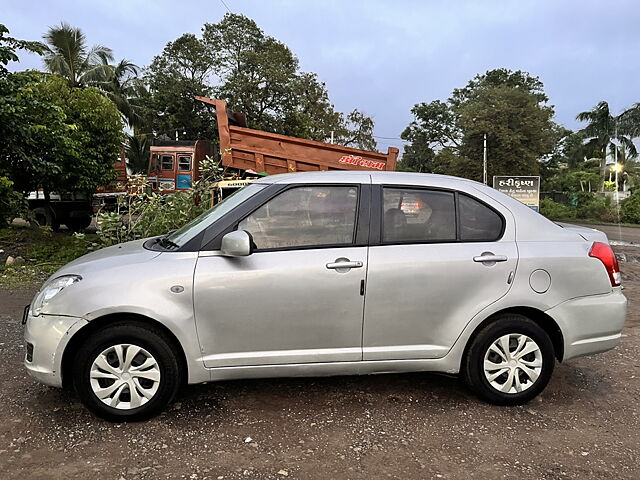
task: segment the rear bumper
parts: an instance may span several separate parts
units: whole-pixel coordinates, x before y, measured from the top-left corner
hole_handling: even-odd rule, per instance
[[[41,315],[37,317],[29,315],[26,324],[24,334],[25,341],[31,353],[26,356],[24,363],[29,374],[37,380],[44,384],[56,387],[62,387],[62,374],[61,369],[63,352],[73,334],[87,324],[86,320],[75,317],[47,315]]]
[[[555,319],[562,332],[564,341],[564,349],[563,360],[605,351],[613,348],[619,343],[626,316],[627,300],[623,294],[621,288],[617,287],[609,294],[584,297],[569,300],[547,311],[548,315]]]

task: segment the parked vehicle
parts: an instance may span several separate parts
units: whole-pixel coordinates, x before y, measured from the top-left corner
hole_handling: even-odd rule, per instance
[[[84,192],[66,192],[60,193],[52,192],[47,200],[42,190],[31,192],[27,197],[27,201],[34,218],[39,225],[51,227],[54,231],[58,231],[61,225],[66,225],[69,230],[76,231],[82,230],[91,224],[92,216],[98,209],[108,209],[115,208],[118,197],[127,193],[127,170],[125,154],[123,150],[114,164],[114,170],[117,178],[109,184],[99,188],[92,194]]]
[[[556,362],[613,348],[620,340],[626,309],[618,264],[604,234],[592,229],[556,225],[516,200],[479,183],[459,178],[422,174],[353,171],[286,174],[258,179],[188,224],[166,236],[130,242],[90,253],[63,267],[46,282],[25,312],[26,368],[37,380],[52,386],[74,386],[85,405],[97,415],[115,421],[144,419],[158,413],[172,400],[181,384],[243,378],[361,374],[419,371],[458,372],[476,395],[494,404],[513,405],[530,401],[546,387]]]
[[[215,109],[218,132],[219,151],[215,150],[212,143],[208,140],[188,141],[184,140],[170,141],[156,140],[150,149],[148,177],[152,191],[163,194],[168,194],[187,189],[200,178],[200,166],[206,156],[221,158],[222,165],[237,176],[244,176],[244,171],[253,174],[275,174],[308,171],[343,170],[374,170],[395,171],[398,149],[390,146],[386,154],[288,136],[247,128],[245,115],[229,111],[225,101],[196,96],[199,101],[212,105]]]
[[[390,146],[386,154],[299,138],[246,128],[246,120],[243,115],[230,112],[225,101],[197,96],[197,100],[215,107],[222,165],[241,170],[251,170],[257,173],[276,174],[298,172],[336,170],[394,171],[399,150]]]

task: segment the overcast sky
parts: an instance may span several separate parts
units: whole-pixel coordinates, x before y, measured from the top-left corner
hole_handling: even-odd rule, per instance
[[[640,2],[632,0],[443,1],[240,0],[224,0],[231,10],[252,17],[266,33],[287,44],[298,57],[303,70],[314,72],[326,83],[332,100],[339,110],[347,112],[356,107],[375,118],[377,136],[397,137],[411,119],[410,109],[415,103],[447,98],[453,88],[462,86],[476,74],[495,68],[521,69],[540,77],[556,111],[556,121],[577,129],[576,114],[605,99],[616,113],[640,100],[637,86],[640,80],[640,28]],[[16,38],[39,39],[49,26],[65,21],[83,29],[90,44],[102,44],[112,48],[117,58],[126,58],[141,66],[146,66],[165,44],[186,32],[199,33],[203,22],[218,22],[227,10],[221,0],[66,0],[1,0],[0,19]],[[14,69],[39,68],[42,62],[35,56],[22,54],[22,60]],[[399,140],[378,139],[380,148],[402,144]]]

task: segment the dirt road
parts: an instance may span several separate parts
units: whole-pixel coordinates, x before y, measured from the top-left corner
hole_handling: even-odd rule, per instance
[[[468,478],[563,479],[640,478],[640,309],[636,301],[640,296],[640,264],[623,264],[623,277],[631,303],[624,339],[619,348],[601,355],[574,360],[557,366],[553,379],[543,395],[529,405],[512,408],[493,407],[476,400],[457,379],[429,374],[418,374],[310,379],[235,381],[186,388],[167,413],[149,422],[136,424],[110,424],[92,417],[70,393],[42,386],[26,376],[21,364],[23,351],[19,319],[22,308],[30,299],[34,291],[0,292],[0,464],[0,477],[8,479],[161,479],[165,478],[214,479],[312,478],[316,479],[425,478],[464,479]]]

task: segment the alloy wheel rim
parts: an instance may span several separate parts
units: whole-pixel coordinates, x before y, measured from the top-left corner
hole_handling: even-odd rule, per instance
[[[490,345],[485,354],[483,367],[485,377],[491,386],[499,392],[510,394],[523,392],[533,386],[538,379],[542,370],[543,361],[541,349],[534,340],[523,334],[507,334],[498,338]]]
[[[98,399],[108,406],[121,410],[128,410],[140,407],[153,398],[159,387],[161,378],[159,365],[155,358],[146,350],[136,345],[128,344],[118,344],[109,347],[102,351],[92,363],[89,375],[91,388]]]

